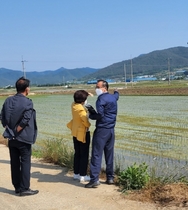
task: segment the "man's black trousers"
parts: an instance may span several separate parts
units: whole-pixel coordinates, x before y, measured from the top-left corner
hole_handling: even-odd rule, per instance
[[[30,186],[30,179],[31,159],[31,144],[26,144],[26,143],[15,140],[9,140],[9,151],[10,155],[11,173],[12,183],[16,191],[18,191],[22,192],[28,190]]]

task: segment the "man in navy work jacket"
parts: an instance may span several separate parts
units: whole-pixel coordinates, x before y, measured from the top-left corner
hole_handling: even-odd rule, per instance
[[[92,144],[92,152],[90,166],[90,178],[91,178],[89,183],[84,186],[87,188],[95,188],[100,184],[99,180],[99,176],[101,168],[102,156],[104,150],[106,166],[106,184],[114,184],[114,172],[113,168],[114,154],[114,144],[115,138],[114,129],[116,121],[117,111],[117,101],[119,97],[119,93],[115,90],[113,95],[108,92],[108,85],[107,81],[103,80],[98,80],[96,86],[96,93],[98,96],[96,103],[96,107],[97,113],[95,114],[90,113],[89,118],[95,120],[96,120],[96,128],[93,135]]]
[[[13,96],[7,98],[4,103],[1,112],[1,118],[2,124],[5,129],[3,136],[9,140],[8,144],[10,156],[11,172],[12,183],[15,189],[15,193],[21,196],[25,196],[37,194],[39,191],[30,189],[30,180],[31,158],[31,145],[35,143],[37,134],[36,114],[33,108],[33,103],[30,99],[26,97],[28,94],[30,89],[29,87],[30,81],[22,77],[16,81],[16,87],[17,93]]]

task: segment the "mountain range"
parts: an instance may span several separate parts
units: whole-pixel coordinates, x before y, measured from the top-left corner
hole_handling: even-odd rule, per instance
[[[50,84],[62,84],[68,81],[72,81],[79,80],[85,81],[99,79],[115,79],[122,80],[126,74],[126,78],[131,78],[131,76],[148,75],[154,75],[157,77],[167,76],[168,72],[172,72],[181,69],[188,69],[188,47],[180,47],[175,47],[161,50],[157,50],[146,54],[142,54],[137,57],[112,64],[104,68],[100,69],[88,68],[90,67],[71,69],[67,69],[62,67],[56,70],[52,71],[49,70],[41,72],[26,72],[26,77],[31,80],[31,84],[39,85]],[[14,85],[15,81],[20,77],[24,75],[22,71],[17,71],[4,68],[0,68],[0,87],[8,85]]]
[[[113,79],[114,78],[124,78],[126,72],[126,78],[130,79],[133,74],[134,78],[135,76],[148,75],[154,75],[159,78],[164,77],[168,75],[168,71],[172,72],[177,70],[184,69],[184,68],[188,69],[188,47],[174,47],[167,49],[154,51],[147,54],[143,54],[139,56],[132,59],[126,60],[119,62],[115,63],[100,70],[92,74],[88,75],[83,79],[87,80],[90,79],[109,78]]]
[[[91,74],[97,71],[98,69],[91,68],[87,67],[85,68],[67,69],[62,67],[58,69],[53,71],[47,70],[48,71],[39,72],[33,71],[35,72],[25,72],[26,76],[31,82],[32,85],[37,85],[56,84],[64,84],[68,82],[68,81],[72,81],[80,79],[86,75]],[[4,68],[0,68],[0,87],[3,87],[9,85],[13,86],[15,83],[15,82],[19,77],[23,76],[23,71],[20,71],[12,70]]]

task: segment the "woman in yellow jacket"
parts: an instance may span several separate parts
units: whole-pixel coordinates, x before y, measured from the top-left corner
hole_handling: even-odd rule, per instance
[[[72,178],[80,180],[80,182],[88,181],[91,179],[90,178],[87,174],[88,161],[89,155],[90,135],[89,128],[91,124],[90,123],[88,117],[87,110],[84,106],[84,105],[87,100],[89,93],[84,90],[79,90],[74,93],[74,101],[71,106],[72,110],[72,119],[67,125],[67,126],[71,131],[71,133],[73,137],[74,151],[75,149],[74,158],[74,177]]]

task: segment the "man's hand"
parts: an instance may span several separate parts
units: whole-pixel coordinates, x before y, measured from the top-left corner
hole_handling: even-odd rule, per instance
[[[88,95],[92,97],[93,97],[93,94],[89,92],[88,91]]]
[[[23,128],[22,127],[18,125],[17,128],[17,132],[20,132]]]

